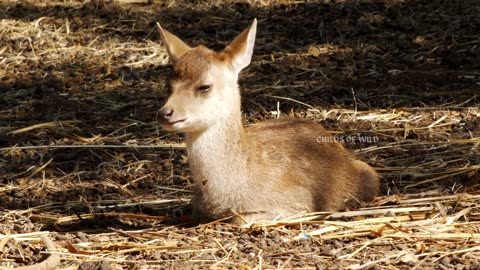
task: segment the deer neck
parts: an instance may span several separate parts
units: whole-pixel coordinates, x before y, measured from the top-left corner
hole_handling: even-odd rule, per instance
[[[228,118],[213,125],[204,131],[190,134],[186,134],[186,140],[189,157],[189,162],[196,184],[204,189],[208,189],[213,192],[222,193],[245,186],[248,178],[247,162],[248,158],[248,142],[246,134],[242,124],[240,109]]]

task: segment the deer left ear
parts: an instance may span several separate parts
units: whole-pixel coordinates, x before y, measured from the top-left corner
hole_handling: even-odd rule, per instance
[[[162,28],[158,22],[157,23],[157,27],[160,34],[161,38],[167,49],[170,59],[170,61],[174,63],[175,62],[191,49],[191,47],[190,47],[179,38],[173,34],[166,30]]]
[[[225,48],[224,52],[230,56],[232,66],[236,72],[240,72],[244,68],[250,64],[253,53],[254,43],[255,41],[257,22],[255,18],[251,25],[248,27],[240,34]]]

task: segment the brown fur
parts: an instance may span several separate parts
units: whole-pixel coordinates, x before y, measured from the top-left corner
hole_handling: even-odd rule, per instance
[[[194,214],[199,220],[216,219],[235,214],[243,216],[232,221],[236,223],[275,219],[295,214],[301,211],[334,211],[353,202],[372,200],[379,190],[379,178],[375,171],[365,163],[354,159],[351,155],[341,144],[324,138],[332,137],[322,127],[309,121],[296,119],[284,119],[257,124],[245,129],[241,122],[240,95],[236,82],[238,72],[249,63],[253,46],[256,23],[241,33],[224,52],[216,53],[201,46],[171,57],[178,60],[174,62],[175,76],[172,80],[172,94],[160,112],[166,129],[185,133],[190,165],[196,184],[196,194],[193,202]],[[211,85],[211,89],[204,92],[198,92],[198,85]],[[177,43],[182,41],[176,38],[169,38]],[[179,46],[184,49],[187,45],[182,42]],[[181,50],[174,48],[169,48],[169,52]],[[166,41],[166,46],[177,46]]]
[[[215,60],[213,52],[202,46],[193,49],[185,54],[177,61],[173,67],[173,77],[176,79],[182,80],[184,81],[193,78],[201,78],[205,72],[206,69],[207,71]]]

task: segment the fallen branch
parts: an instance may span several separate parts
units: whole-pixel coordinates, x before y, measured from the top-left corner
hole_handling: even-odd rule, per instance
[[[14,270],[49,270],[56,269],[60,264],[60,255],[56,253],[51,253],[51,255],[45,260],[37,264],[25,266],[14,268]],[[40,238],[46,247],[49,252],[53,252],[56,251],[56,246],[47,236],[43,235]]]
[[[23,150],[51,149],[58,149],[81,148],[123,148],[146,149],[182,149],[186,148],[185,144],[181,143],[176,143],[172,144],[148,145],[49,145],[27,146],[16,146],[10,147],[0,148],[0,151]]]

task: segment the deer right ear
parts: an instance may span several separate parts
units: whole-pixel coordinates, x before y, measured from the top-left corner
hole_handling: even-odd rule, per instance
[[[184,43],[181,39],[176,36],[168,31],[162,28],[158,22],[157,23],[157,27],[160,34],[161,38],[167,49],[170,59],[171,62],[175,62],[191,49],[188,45]]]

